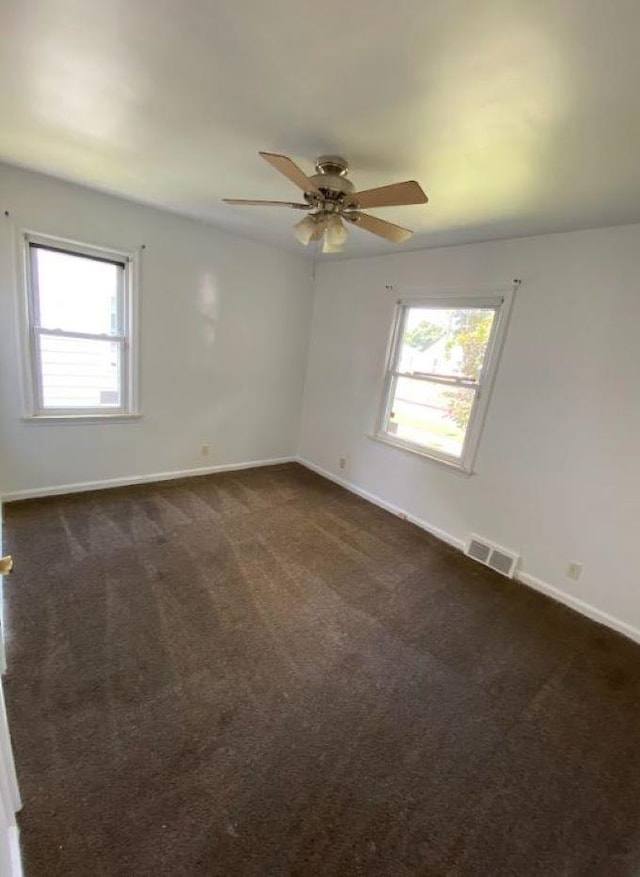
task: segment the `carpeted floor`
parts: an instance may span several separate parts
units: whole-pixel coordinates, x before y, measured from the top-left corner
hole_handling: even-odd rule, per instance
[[[6,693],[24,805],[20,820],[27,877],[230,875],[394,875],[513,877],[636,877],[640,872],[640,647],[525,588],[490,572],[419,530],[293,464],[173,482],[7,505],[4,547],[15,555],[16,573],[5,581],[10,645]]]

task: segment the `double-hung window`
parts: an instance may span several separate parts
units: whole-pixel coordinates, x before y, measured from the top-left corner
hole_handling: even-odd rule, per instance
[[[505,297],[474,298],[468,299],[415,299],[400,301],[397,308],[385,379],[377,437],[384,441],[458,467],[467,471],[471,470],[494,375],[506,322]]]
[[[135,413],[136,404],[134,383],[133,316],[133,259],[130,255],[28,234],[25,238],[32,401],[31,415],[49,417],[97,416],[104,417]]]

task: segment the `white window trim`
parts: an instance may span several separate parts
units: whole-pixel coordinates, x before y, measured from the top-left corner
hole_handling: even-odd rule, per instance
[[[370,437],[385,444],[425,458],[466,474],[472,474],[502,351],[513,300],[513,288],[494,295],[483,293],[460,295],[448,295],[428,294],[403,297],[397,301],[388,346],[380,397],[381,401],[375,428]],[[462,454],[458,457],[405,440],[397,438],[386,430],[391,400],[391,390],[399,347],[407,311],[409,307],[445,308],[490,307],[495,309],[496,314],[488,344],[474,404],[465,436]]]
[[[24,421],[48,423],[88,423],[121,422],[140,418],[138,384],[138,297],[140,268],[138,252],[96,246],[74,240],[22,229],[18,237],[20,250],[19,261],[24,296],[23,319],[23,361],[25,409]],[[119,291],[122,316],[121,334],[104,339],[119,341],[122,346],[122,364],[121,405],[113,408],[46,408],[42,406],[41,374],[38,359],[37,333],[55,335],[58,331],[40,330],[37,324],[37,300],[33,283],[32,244],[124,264],[121,287]],[[84,333],[61,331],[60,335],[80,337],[103,337]]]

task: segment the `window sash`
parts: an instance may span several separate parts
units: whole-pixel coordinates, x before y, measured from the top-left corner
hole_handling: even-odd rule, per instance
[[[33,332],[38,335],[45,335],[55,337],[73,338],[87,340],[92,340],[116,342],[126,342],[128,338],[124,335],[113,335],[102,333],[89,333],[69,331],[58,329],[49,329],[38,326],[33,326]]]
[[[25,238],[27,253],[26,273],[28,329],[32,383],[32,413],[36,416],[114,416],[134,413],[134,363],[131,347],[133,308],[132,271],[133,259],[130,255],[120,254],[72,242],[60,241],[26,233]],[[73,256],[113,264],[122,270],[117,271],[117,334],[79,332],[40,325],[39,288],[37,249],[53,250]],[[104,341],[117,344],[120,349],[119,406],[52,407],[44,405],[43,374],[40,352],[40,336]]]
[[[477,449],[490,388],[494,378],[511,300],[504,295],[490,297],[472,296],[461,298],[411,298],[398,301],[388,352],[388,361],[383,384],[382,402],[375,435],[383,441],[469,472]],[[490,309],[494,311],[494,319],[485,350],[481,372],[478,380],[461,376],[404,372],[398,368],[409,311],[413,309],[434,309],[465,310]],[[416,442],[397,437],[395,433],[389,432],[390,419],[397,383],[400,378],[415,381],[422,381],[445,386],[466,388],[473,391],[474,397],[459,456]]]
[[[454,464],[459,465],[465,456],[470,429],[476,406],[480,389],[479,383],[457,383],[430,379],[392,371],[388,389],[384,417],[381,430],[385,438],[394,443],[425,455],[432,456]],[[395,398],[399,379],[449,387],[459,386],[472,391],[474,395],[469,420],[466,427],[459,455],[448,452],[427,443],[416,441],[400,436],[390,429]]]
[[[38,413],[54,415],[73,414],[80,415],[84,413],[101,414],[107,416],[111,414],[121,414],[129,412],[128,349],[128,341],[124,336],[95,335],[84,333],[69,333],[58,330],[42,330],[34,327],[32,348],[38,367],[36,386],[36,409]],[[96,340],[102,343],[117,344],[120,350],[119,364],[120,364],[118,390],[120,403],[116,405],[82,406],[53,406],[44,404],[44,374],[41,361],[41,347],[39,340],[42,336],[47,337],[67,338],[85,340]]]
[[[97,255],[94,249],[81,247],[75,248],[43,244],[27,238],[29,257],[29,281],[31,312],[31,325],[40,330],[60,331],[72,334],[69,330],[65,330],[58,327],[47,327],[42,325],[40,311],[40,286],[39,281],[37,251],[42,250],[57,252],[72,256],[115,265],[119,269],[116,276],[117,280],[116,300],[117,304],[117,322],[118,334],[122,336],[127,333],[126,317],[127,309],[127,296],[129,281],[127,269],[128,263],[121,258],[109,258]]]
[[[480,382],[474,379],[460,376],[421,372],[408,372],[393,370],[390,373],[395,377],[442,384],[448,386],[458,386],[472,389],[479,387]]]

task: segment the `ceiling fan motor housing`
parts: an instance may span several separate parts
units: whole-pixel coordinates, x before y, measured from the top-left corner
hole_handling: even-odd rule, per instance
[[[350,194],[355,190],[353,183],[346,178],[348,167],[348,162],[340,156],[334,155],[323,155],[318,158],[316,164],[317,174],[313,175],[310,179],[330,201],[341,200],[342,196]]]

